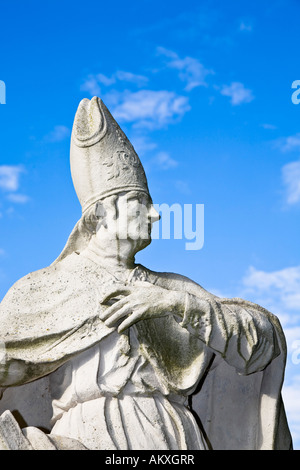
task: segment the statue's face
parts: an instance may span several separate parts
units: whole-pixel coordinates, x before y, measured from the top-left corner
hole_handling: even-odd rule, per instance
[[[160,218],[158,213],[153,206],[151,198],[146,193],[135,191],[120,193],[116,199],[109,198],[103,201],[103,205],[106,228],[111,237],[115,237],[119,240],[129,240],[136,244],[137,248],[141,249],[148,245],[151,241],[151,234],[152,224]]]
[[[138,240],[151,241],[151,234],[152,224],[161,218],[153,206],[150,197],[146,194],[142,192],[136,192],[132,191],[119,196],[117,204],[118,209],[119,231],[119,237],[125,236],[127,239]]]

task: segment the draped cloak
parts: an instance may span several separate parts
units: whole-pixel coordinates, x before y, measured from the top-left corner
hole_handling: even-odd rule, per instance
[[[135,280],[153,284],[169,290],[179,290],[190,295],[192,304],[194,298],[209,301],[210,309],[205,312],[194,312],[182,323],[170,313],[163,317],[139,321],[130,330],[125,339],[125,349],[130,347],[131,337],[143,379],[135,383],[133,371],[125,373],[132,375],[131,383],[109,393],[109,379],[103,395],[128,397],[132,391],[137,396],[163,398],[162,405],[170,403],[188,410],[206,442],[204,448],[221,449],[291,449],[291,440],[281,395],[286,356],[285,339],[278,319],[260,306],[241,299],[221,299],[209,293],[199,285],[182,276],[170,273],[156,273],[137,264],[128,282],[134,285]],[[1,343],[0,384],[3,389],[3,397],[0,401],[0,412],[10,408],[22,417],[25,426],[35,426],[51,431],[54,416],[54,428],[67,410],[57,408],[68,404],[53,398],[51,391],[51,381],[58,383],[56,378],[61,371],[67,371],[68,365],[79,361],[96,348],[101,353],[101,345],[118,335],[115,328],[109,328],[100,320],[101,302],[108,288],[121,283],[97,264],[73,252],[51,266],[24,277],[12,287],[0,305],[0,339]],[[186,431],[186,448],[193,449],[189,435],[193,428]],[[148,370],[155,379],[154,384],[149,378]],[[97,371],[99,385],[101,390],[101,377]],[[134,429],[125,432],[135,433]]]

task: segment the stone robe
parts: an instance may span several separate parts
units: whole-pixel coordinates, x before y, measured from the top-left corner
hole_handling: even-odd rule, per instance
[[[51,266],[26,276],[13,286],[0,305],[0,337],[3,352],[0,367],[0,385],[4,390],[1,409],[17,410],[24,420],[24,434],[34,448],[46,447],[64,448],[64,438],[74,448],[81,445],[88,449],[169,449],[173,450],[228,449],[290,449],[291,441],[281,397],[286,351],[284,336],[277,318],[257,305],[240,299],[219,299],[185,277],[169,273],[155,273],[139,265],[133,270],[126,284],[144,281],[166,289],[183,291],[189,294],[190,312],[182,322],[170,313],[163,317],[139,321],[120,336],[114,328],[109,328],[100,320],[101,300],[112,286],[120,287],[123,282],[94,262],[77,253],[72,253]],[[196,298],[209,301],[210,308],[204,312],[197,312],[193,306]],[[37,428],[42,426],[50,431],[48,445]],[[33,390],[35,395],[35,405],[28,407]]]

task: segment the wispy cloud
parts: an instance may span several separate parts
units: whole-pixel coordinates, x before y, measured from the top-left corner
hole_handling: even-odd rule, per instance
[[[136,126],[151,129],[160,128],[175,121],[183,116],[186,112],[190,110],[190,106],[187,97],[177,95],[176,93],[164,90],[159,91],[153,90],[141,90],[136,92],[127,92],[117,95],[117,99],[118,103],[114,106],[113,113],[115,119],[121,122],[128,122],[132,123]]]
[[[252,32],[253,28],[252,24],[250,22],[242,21],[241,21],[239,25],[239,31],[244,32]]]
[[[138,154],[145,154],[157,148],[157,144],[151,140],[150,140],[148,136],[142,135],[135,135],[130,139],[134,147]]]
[[[99,80],[93,75],[89,75],[84,81],[80,87],[81,91],[87,92],[92,96],[100,96],[101,94],[101,89],[99,84]]]
[[[300,133],[296,133],[295,135],[290,136],[279,139],[276,142],[276,146],[283,152],[287,152],[298,151],[300,148]]]
[[[297,204],[300,200],[300,161],[295,161],[287,164],[282,167],[282,177],[285,189],[286,202],[290,205]]]
[[[109,77],[101,73],[100,73],[93,76],[96,82],[100,83],[106,86],[111,86],[111,85],[116,83],[116,76]]]
[[[44,138],[44,141],[51,143],[53,143],[60,142],[69,137],[71,132],[69,128],[63,125],[56,125],[53,130],[47,134]]]
[[[24,204],[30,201],[30,197],[24,194],[16,193],[9,193],[6,198],[11,202],[18,204]]]
[[[225,85],[221,88],[220,92],[222,95],[230,97],[231,103],[234,106],[240,105],[246,103],[253,101],[254,97],[252,90],[245,88],[244,84],[240,82],[233,82],[229,85]]]
[[[268,272],[250,267],[242,281],[244,290],[242,295],[255,295],[257,302],[269,309],[276,314],[286,323],[292,323],[297,319],[300,311],[300,266],[294,266],[275,271]]]
[[[2,165],[0,168],[0,189],[5,193],[5,199],[13,203],[18,204],[23,204],[27,203],[30,199],[27,195],[19,193],[20,183],[20,178],[23,173],[25,173],[25,168],[21,165]],[[3,217],[1,212],[0,217]]]
[[[293,161],[286,164],[282,167],[281,172],[283,184],[285,188],[285,199],[288,205],[292,205],[297,204],[300,200],[300,160],[296,160],[298,161]],[[274,141],[274,146],[284,153],[293,152],[299,152],[300,148],[300,132],[295,134],[287,137],[280,138]]]
[[[101,96],[102,92],[101,86],[109,87],[120,82],[125,82],[133,84],[139,87],[146,86],[149,80],[146,76],[139,74],[135,74],[131,72],[119,70],[110,76],[110,77],[102,73],[94,74],[90,74],[84,81],[81,86],[81,91],[87,91],[90,95],[95,96]]]
[[[1,166],[0,167],[0,188],[5,191],[17,191],[19,187],[20,181],[20,176],[25,170],[23,166],[21,165],[3,165]]]
[[[149,81],[148,77],[147,77],[143,75],[134,74],[130,72],[122,71],[117,71],[115,75],[116,79],[120,81],[123,81],[135,84],[139,87],[145,86],[148,82]]]
[[[185,89],[186,91],[190,91],[195,88],[201,86],[207,86],[206,79],[207,75],[215,73],[213,71],[206,68],[204,66],[198,59],[188,56],[182,58],[175,52],[162,47],[158,47],[156,52],[160,55],[164,56],[167,60],[167,67],[177,70],[179,73],[179,78],[186,84]]]
[[[261,127],[265,128],[263,129],[272,130],[276,130],[277,128],[278,127],[274,125],[269,123],[264,123],[260,125],[262,126]]]
[[[167,170],[178,167],[178,161],[177,161],[170,156],[168,152],[161,151],[152,159],[151,163],[152,165],[156,165],[159,169],[163,170]]]

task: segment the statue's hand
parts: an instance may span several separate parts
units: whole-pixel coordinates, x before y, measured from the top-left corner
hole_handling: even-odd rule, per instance
[[[163,288],[146,283],[138,283],[133,286],[129,286],[124,288],[115,289],[106,295],[102,301],[102,305],[109,304],[113,299],[117,299],[113,304],[106,308],[100,316],[101,320],[109,327],[117,326],[115,325],[121,321],[118,327],[119,334],[134,324],[139,321],[151,318],[160,317],[170,314],[176,315],[182,319],[185,305],[185,292],[180,292],[167,290]]]

